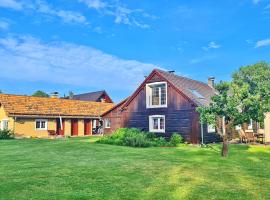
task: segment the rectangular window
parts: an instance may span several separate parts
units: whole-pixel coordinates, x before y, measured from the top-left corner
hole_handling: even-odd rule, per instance
[[[165,116],[163,115],[152,115],[154,116],[149,116],[149,131],[152,132],[156,132],[165,133]]]
[[[94,120],[93,121],[93,128],[94,130],[97,126],[97,123],[96,122],[98,121]]]
[[[111,123],[110,119],[105,119],[105,128],[110,128],[111,127]]]
[[[36,128],[35,126],[36,130],[47,130],[48,128],[47,129],[48,120],[44,119],[37,119],[36,122]]]
[[[8,129],[8,119],[3,119],[5,120],[2,120],[0,128],[2,130]]]
[[[210,124],[209,125],[208,123],[207,128],[208,133],[215,133],[216,131],[215,126]]]
[[[152,108],[167,107],[167,83],[165,82],[158,82],[154,83],[146,84],[146,104],[147,108]]]

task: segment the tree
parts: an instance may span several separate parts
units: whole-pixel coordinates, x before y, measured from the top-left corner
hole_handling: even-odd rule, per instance
[[[232,87],[234,95],[239,99],[239,106],[241,112],[241,116],[239,116],[239,121],[243,123],[244,122],[248,123],[251,119],[257,122],[264,122],[265,113],[270,111],[270,65],[265,62],[260,62],[255,64],[242,67],[238,71],[233,74]]]
[[[0,94],[2,94],[2,90],[0,90]]]
[[[232,82],[224,82],[217,85],[216,88],[218,94],[212,97],[212,101],[209,107],[200,107],[197,109],[201,116],[202,123],[209,123],[218,127],[220,121],[222,118],[223,129],[216,129],[223,139],[222,156],[228,156],[228,138],[230,134],[229,130],[239,124],[249,123],[251,119],[257,122],[264,122],[265,113],[270,111],[270,67],[268,63],[264,62],[261,62],[256,64],[242,67],[232,75]]]
[[[40,90],[36,91],[36,92],[32,94],[32,96],[37,97],[49,97],[49,95],[43,91]]]
[[[223,143],[222,152],[222,156],[226,157],[228,154],[228,138],[229,134],[227,130],[232,124],[232,122],[234,122],[236,117],[235,113],[238,113],[237,108],[237,103],[231,94],[231,83],[225,82],[223,82],[215,86],[218,94],[212,97],[212,101],[209,107],[198,107],[197,110],[200,114],[201,119],[201,123],[205,124],[206,123],[211,124],[217,127],[217,133],[222,137]],[[223,129],[221,129],[219,125],[221,120],[222,121]]]

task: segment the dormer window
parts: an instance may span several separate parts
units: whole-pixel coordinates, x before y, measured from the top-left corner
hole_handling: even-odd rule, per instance
[[[149,108],[154,108],[167,107],[167,83],[165,82],[156,82],[154,83],[146,84],[146,107]]]

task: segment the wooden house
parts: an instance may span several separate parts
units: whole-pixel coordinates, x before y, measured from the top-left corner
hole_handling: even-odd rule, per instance
[[[155,68],[151,73],[136,90],[132,95],[102,115],[104,122],[104,131],[106,135],[121,127],[134,127],[146,131],[153,132],[160,136],[169,137],[174,133],[178,133],[182,135],[186,141],[193,143],[199,143],[201,139],[201,130],[199,120],[199,113],[195,111],[197,106],[207,106],[210,104],[211,98],[215,93],[213,86],[213,78],[208,79],[208,84],[177,75],[172,72],[163,71]],[[219,137],[214,133],[215,129],[210,126],[203,126],[204,132],[204,142],[213,142],[219,140]]]
[[[8,129],[13,130],[16,136],[27,137],[47,137],[51,135],[74,136],[92,135],[93,131],[101,120],[100,115],[112,108],[115,104],[109,103],[82,101],[65,99],[37,97],[14,95],[4,94],[0,94],[0,129]]]
[[[111,98],[105,90],[103,90],[101,91],[92,92],[86,93],[73,95],[72,97],[66,97],[69,99],[84,101],[91,101],[100,102],[109,103],[113,103],[113,102]]]

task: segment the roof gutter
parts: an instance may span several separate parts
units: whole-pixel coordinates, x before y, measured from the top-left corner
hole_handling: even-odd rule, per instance
[[[54,119],[59,118],[59,115],[29,115],[13,114],[9,114],[10,117],[25,118],[45,118]],[[100,119],[100,116],[67,116],[69,115],[65,116],[61,115],[62,118],[78,119]]]

